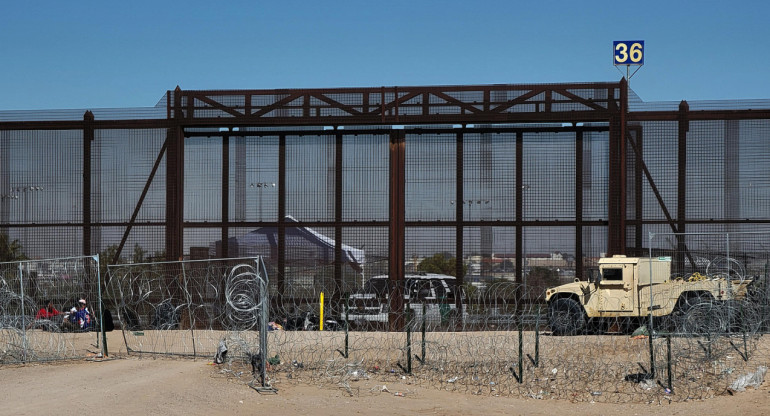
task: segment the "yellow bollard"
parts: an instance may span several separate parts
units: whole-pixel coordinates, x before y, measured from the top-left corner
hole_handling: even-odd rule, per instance
[[[319,330],[323,332],[323,325],[324,319],[323,315],[324,303],[324,294],[322,291],[320,294],[320,311],[319,326]]]

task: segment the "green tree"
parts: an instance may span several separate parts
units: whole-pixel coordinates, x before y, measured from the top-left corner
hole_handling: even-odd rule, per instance
[[[134,247],[132,258],[132,262],[135,263],[144,263],[145,261],[145,256],[147,252],[146,250],[142,249],[142,248],[137,242]]]
[[[558,273],[557,271],[547,267],[537,266],[531,268],[527,278],[527,296],[532,299],[538,298],[544,296],[546,289],[556,286],[561,284]]]
[[[125,263],[124,258],[118,258],[117,261],[112,261],[117,257],[118,245],[114,244],[107,247],[99,253],[100,267],[100,271],[102,276],[106,276],[107,270],[107,266],[113,264],[118,264]]]
[[[418,265],[417,270],[420,271],[430,273],[436,273],[454,276],[456,275],[456,258],[446,253],[437,253],[430,257],[426,258]],[[467,272],[467,266],[463,264],[463,271],[462,269],[463,277]]]
[[[12,241],[6,233],[0,233],[0,261],[6,262],[9,261],[15,261],[26,260],[29,258],[24,254],[22,246],[17,239]]]

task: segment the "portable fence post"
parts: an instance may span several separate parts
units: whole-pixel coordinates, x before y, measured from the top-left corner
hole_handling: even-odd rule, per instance
[[[348,306],[346,302],[345,309],[345,344],[344,348],[345,348],[344,358],[348,358],[349,354],[349,304]]]
[[[19,273],[20,290],[21,298],[21,313],[22,335],[22,362],[26,362],[27,352],[27,343],[26,322],[26,318],[24,312],[25,308],[24,299],[24,290],[23,267],[23,263],[20,262],[18,267]]]
[[[519,376],[518,381],[521,385],[523,381],[523,324],[520,318],[518,334],[519,338],[519,347],[518,345],[519,353],[518,362]]]
[[[538,312],[536,317],[535,336],[535,357],[533,363],[536,368],[539,368],[539,334],[540,314],[540,310],[538,307]]]
[[[400,362],[395,363],[406,373],[411,374],[412,363],[411,342],[411,330],[412,320],[411,311],[406,304],[404,310],[406,325],[406,348],[407,366],[405,369]]]
[[[102,293],[101,275],[100,260],[99,254],[92,256],[96,263],[98,290],[99,314],[99,326],[101,334],[102,342],[102,356],[107,358],[108,354],[108,349],[107,345],[106,332],[104,328],[104,311]],[[98,343],[99,335],[97,335],[97,345]]]
[[[345,303],[345,318],[344,329],[345,335],[344,340],[344,352],[337,349],[337,350],[344,358],[348,358],[349,354],[349,306]]]
[[[512,374],[519,384],[523,384],[523,324],[521,319],[519,316],[518,335],[518,374],[514,369],[512,364],[509,368]]]
[[[425,364],[424,363],[426,352],[426,340],[425,342],[426,334],[426,305],[423,301],[422,308],[422,320],[421,337],[422,335],[421,342],[421,357],[417,357],[421,364]]]
[[[667,370],[668,388],[670,392],[673,392],[672,381],[672,376],[671,343],[671,335],[667,336]]]
[[[406,373],[411,374],[412,365],[411,348],[411,325],[408,325],[407,330],[407,366]]]
[[[745,331],[744,331],[743,335],[743,339],[744,353],[745,354],[744,361],[748,361],[747,339],[747,335]]]
[[[654,379],[655,377],[656,371],[655,366],[654,351],[653,338],[653,334],[651,330],[650,329],[648,338],[649,342],[650,365],[650,377]]]
[[[277,389],[270,386],[267,378],[268,350],[267,326],[269,301],[268,295],[267,284],[268,277],[266,267],[261,256],[254,258],[256,265],[256,272],[254,276],[259,290],[259,304],[260,306],[258,314],[259,328],[259,348],[260,366],[259,370],[261,381],[261,385],[257,387],[253,385],[253,380],[250,384],[251,387],[259,392],[277,393]],[[256,356],[252,356],[252,367],[254,368]]]
[[[194,330],[194,326],[193,309],[191,311],[192,301],[188,287],[186,272],[184,265],[184,262],[180,262],[180,266],[182,271],[184,288],[184,292],[186,297],[188,314],[191,335],[192,341],[193,353],[193,357],[196,357],[197,355]]]

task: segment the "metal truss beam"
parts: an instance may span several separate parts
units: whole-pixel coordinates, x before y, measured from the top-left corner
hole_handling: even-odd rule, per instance
[[[290,90],[263,90],[189,91],[178,89],[168,93],[169,117],[179,117],[185,126],[228,125],[258,126],[273,125],[289,126],[296,125],[351,125],[452,123],[457,124],[517,122],[580,121],[607,121],[620,107],[620,83],[597,83],[589,84],[511,85],[409,87],[352,88]]]

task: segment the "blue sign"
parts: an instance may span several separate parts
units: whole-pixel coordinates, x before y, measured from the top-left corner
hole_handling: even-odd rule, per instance
[[[613,65],[644,65],[644,41],[613,41]]]

